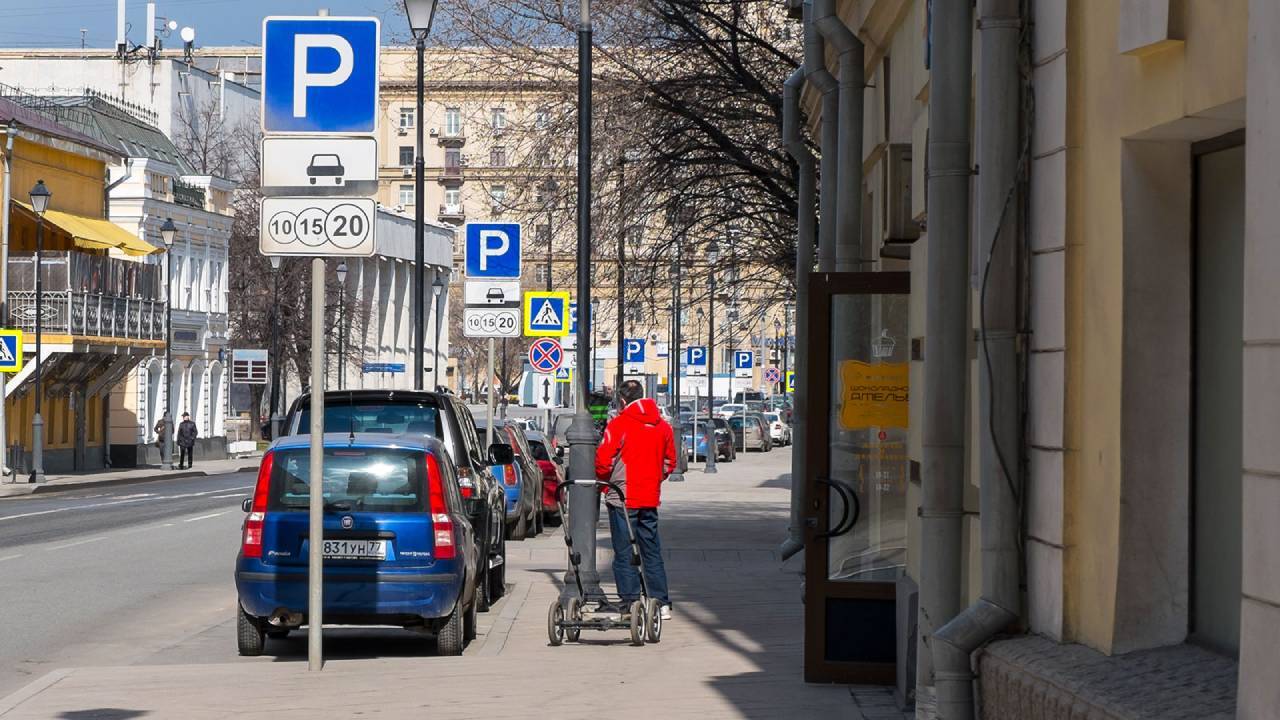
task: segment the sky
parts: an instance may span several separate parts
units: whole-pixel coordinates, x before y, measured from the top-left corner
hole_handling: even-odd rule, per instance
[[[156,16],[172,19],[181,26],[192,26],[196,32],[196,46],[257,45],[261,43],[261,20],[267,15],[314,15],[320,7],[328,7],[330,15],[375,16],[382,18],[382,42],[406,43],[409,35],[400,0],[156,0]],[[80,47],[83,28],[86,47],[111,48],[115,46],[117,0],[0,0],[0,47]],[[130,45],[145,43],[146,0],[126,0],[126,21],[129,25],[128,38]],[[181,48],[182,42],[176,31],[162,41],[166,48]]]

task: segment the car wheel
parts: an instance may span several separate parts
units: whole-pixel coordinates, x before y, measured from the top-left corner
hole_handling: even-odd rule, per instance
[[[464,644],[475,640],[477,636],[477,628],[478,620],[476,602],[474,598],[472,602],[468,604],[463,623],[464,639]],[[462,603],[460,598],[459,603]]]
[[[237,620],[237,642],[239,656],[258,656],[262,654],[265,642],[265,635],[259,620],[248,615],[242,607],[238,605]]]
[[[544,530],[543,514],[535,508],[531,513],[531,522],[533,525],[533,536],[536,537],[542,534]]]
[[[477,569],[477,581],[475,591],[475,603],[479,612],[487,612],[490,608],[490,595],[488,586],[489,582],[490,574],[488,570],[488,554],[487,547],[480,561],[480,565]]]
[[[462,603],[458,602],[438,629],[436,637],[437,653],[442,656],[457,656],[462,654],[464,642],[463,613]]]
[[[525,540],[528,534],[528,523],[526,517],[522,514],[515,523],[514,527],[508,535],[509,539],[516,541],[521,541]]]
[[[497,554],[504,561],[488,571],[488,587],[490,602],[496,601],[505,595],[505,571],[506,567],[505,546],[505,539],[499,542]]]

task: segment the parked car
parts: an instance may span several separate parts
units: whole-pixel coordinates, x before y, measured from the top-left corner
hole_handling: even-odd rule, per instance
[[[738,403],[726,403],[719,406],[716,410],[716,414],[724,418],[730,417],[736,414],[740,415],[745,410],[745,405]]]
[[[419,434],[407,435],[341,432],[325,434],[321,490],[324,503],[322,552],[324,556],[323,610],[326,623],[348,625],[392,625],[434,633],[440,655],[458,655],[476,634],[481,552],[456,480],[455,465],[440,441]],[[242,506],[246,514],[235,569],[238,650],[241,655],[261,655],[267,638],[283,638],[307,622],[308,599],[309,505],[313,478],[310,473],[310,437],[303,435],[283,438],[271,446],[262,459],[253,495]]]
[[[791,429],[789,425],[782,421],[780,413],[771,411],[763,413],[764,418],[769,428],[771,441],[776,445],[787,446],[791,444]]]
[[[688,458],[695,461],[707,456],[707,443],[705,427],[709,419],[705,416],[700,416],[697,420],[695,433],[695,424],[691,421],[682,424],[680,430],[686,454]],[[729,425],[723,418],[717,417],[711,419],[715,426],[716,445],[717,449],[716,458],[728,462],[736,459],[736,451]]]
[[[776,395],[771,398],[767,404],[768,409],[774,411],[778,412],[784,422],[789,425],[794,424],[793,417],[794,411],[793,404],[790,397],[783,395]]]
[[[537,431],[529,431],[526,435],[532,453],[541,471],[542,484],[541,499],[541,510],[544,524],[557,525],[562,521],[556,496],[557,489],[565,478],[561,457],[553,455],[546,435]]]
[[[741,404],[750,401],[759,401],[761,402],[765,400],[765,396],[762,391],[752,390],[738,391],[734,393],[733,402]]]
[[[508,421],[498,421],[498,429],[487,442],[494,444],[507,444],[512,450],[511,462],[502,464],[502,483],[506,496],[505,513],[505,524],[507,539],[522,540],[541,533],[540,497],[542,473],[528,448],[523,429]],[[477,430],[483,442],[489,435],[485,419],[477,419]]]
[[[504,492],[489,467],[495,464],[492,449],[482,445],[475,429],[475,422],[469,409],[456,396],[419,391],[390,390],[345,390],[326,392],[324,398],[324,432],[431,436],[440,441],[456,466],[456,481],[466,506],[468,519],[475,532],[480,549],[478,575],[481,590],[477,607],[482,612],[505,593],[505,575]],[[310,426],[310,395],[305,393],[294,400],[285,425],[290,435],[305,434]]]
[[[742,413],[726,419],[734,435],[734,441],[735,447],[770,451],[773,447],[762,415],[754,413],[748,413],[744,415]]]

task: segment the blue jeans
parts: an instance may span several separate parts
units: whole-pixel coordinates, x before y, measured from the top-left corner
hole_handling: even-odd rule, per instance
[[[649,597],[657,599],[660,604],[669,606],[668,586],[658,532],[658,514],[656,508],[626,510],[630,517],[639,551],[643,560],[645,579]],[[639,575],[631,562],[631,553],[626,525],[627,517],[622,508],[608,506],[614,556],[612,566],[614,578],[620,598],[626,605],[639,599],[641,592]]]

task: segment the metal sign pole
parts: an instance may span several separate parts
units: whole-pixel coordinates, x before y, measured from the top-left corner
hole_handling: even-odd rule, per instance
[[[487,367],[488,373],[486,381],[488,386],[486,410],[487,410],[486,419],[489,429],[490,444],[493,444],[492,438],[496,437],[493,428],[495,409],[494,381],[495,365],[495,338],[489,336],[488,341],[488,358]]]
[[[308,670],[317,671],[323,668],[322,635],[323,613],[322,609],[323,537],[323,477],[324,377],[322,373],[325,351],[324,317],[325,297],[325,262],[323,258],[312,258],[311,371],[310,388],[311,392],[310,421],[308,596]]]

